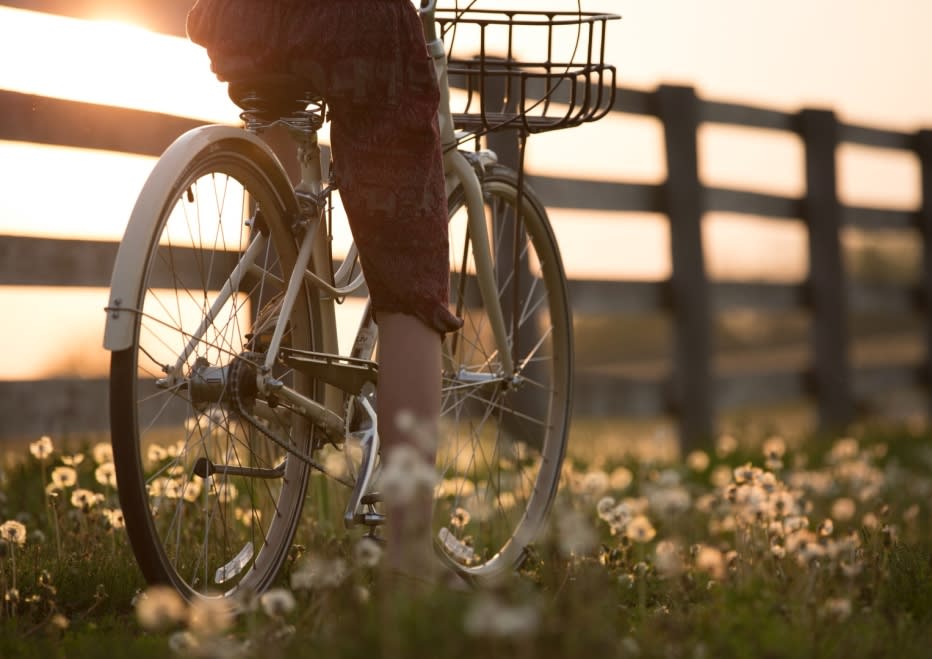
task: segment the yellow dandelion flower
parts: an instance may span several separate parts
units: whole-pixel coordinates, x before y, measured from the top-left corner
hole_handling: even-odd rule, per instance
[[[50,456],[54,449],[51,437],[44,435],[34,442],[30,443],[29,448],[31,454],[38,460],[45,460]]]

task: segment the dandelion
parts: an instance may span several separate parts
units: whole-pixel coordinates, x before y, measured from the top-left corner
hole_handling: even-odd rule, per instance
[[[704,472],[710,466],[710,457],[706,452],[699,450],[694,450],[687,455],[686,462],[688,468],[696,472]]]
[[[53,469],[51,476],[51,484],[56,488],[60,490],[72,487],[77,483],[77,472],[72,466],[60,466]]]
[[[292,611],[295,607],[295,598],[289,590],[282,588],[275,588],[264,593],[260,596],[259,601],[266,615],[270,617],[274,617],[278,618],[283,617]]]
[[[750,462],[742,466],[735,468],[733,472],[733,475],[735,483],[739,484],[756,482],[762,475],[762,469],[753,466]]]
[[[484,594],[475,598],[464,619],[464,629],[467,634],[476,637],[489,637],[506,638],[527,637],[533,635],[539,627],[540,613],[534,604],[509,605],[491,594]]]
[[[596,506],[597,513],[600,519],[607,520],[609,519],[615,506],[615,499],[611,497],[603,497],[599,501]]]
[[[704,545],[698,545],[693,551],[695,557],[694,561],[696,569],[708,573],[715,579],[721,579],[725,573],[725,562],[722,552],[716,548]]]
[[[180,596],[173,588],[166,586],[152,586],[138,596],[134,602],[137,618],[142,627],[151,631],[162,631],[185,620],[187,611],[185,604]]]
[[[680,548],[675,542],[668,540],[661,540],[655,549],[655,565],[659,574],[666,577],[675,577],[682,573],[684,567],[683,562],[680,556]]]
[[[433,491],[437,482],[437,476],[434,467],[425,460],[417,449],[408,445],[401,445],[391,451],[384,466],[379,480],[381,489],[385,496],[386,500],[402,503],[412,500],[418,492],[422,490]]]
[[[70,499],[72,506],[86,512],[95,506],[98,501],[98,499],[95,493],[89,490],[82,488],[76,488],[72,494]]]
[[[841,622],[850,617],[852,610],[852,605],[850,599],[846,598],[828,598],[820,609],[821,615]]]
[[[786,444],[783,438],[779,436],[772,436],[763,442],[762,448],[765,459],[769,459],[782,460],[786,450]]]
[[[175,653],[179,655],[192,655],[196,654],[200,644],[196,636],[189,631],[184,630],[173,633],[169,638],[168,643],[170,649]]]
[[[819,525],[818,530],[818,535],[823,538],[831,536],[833,532],[834,528],[833,520],[831,518],[827,518]]]
[[[62,463],[66,466],[71,467],[76,467],[83,463],[85,458],[84,454],[80,453],[72,455],[62,455],[60,459]]]
[[[348,566],[343,559],[335,559],[331,560],[318,557],[309,557],[303,561],[292,574],[290,583],[293,590],[322,590],[336,588],[344,581],[349,572]]]
[[[356,565],[368,568],[372,568],[378,565],[382,556],[382,550],[378,542],[370,538],[364,537],[354,546],[354,558]]]
[[[17,520],[9,520],[0,525],[0,539],[5,540],[10,546],[24,546],[27,534],[25,525]]]
[[[583,495],[594,498],[600,496],[609,488],[610,482],[609,476],[604,472],[600,470],[595,470],[585,474],[582,479],[580,485],[580,490]]]
[[[738,447],[738,442],[732,435],[724,434],[719,437],[716,443],[716,453],[721,458],[727,457],[736,451]]]
[[[619,466],[614,469],[609,476],[609,485],[612,490],[620,492],[628,488],[633,481],[633,475],[630,470],[623,466]]]
[[[107,462],[99,465],[95,470],[95,478],[98,483],[107,487],[115,488],[117,486],[115,466],[113,462]]]
[[[154,464],[160,463],[168,457],[168,451],[160,445],[156,444],[151,444],[148,448],[146,453],[148,462]]]
[[[69,627],[70,623],[69,619],[60,613],[56,613],[50,620],[50,625],[58,629],[63,631]]]
[[[560,510],[556,520],[556,526],[559,547],[563,555],[567,557],[587,554],[595,548],[597,541],[595,531],[584,516],[573,510]]]
[[[102,442],[95,445],[92,450],[92,454],[95,461],[98,465],[113,461],[112,445],[106,442]]]
[[[103,509],[103,513],[110,527],[114,529],[121,529],[125,527],[125,522],[122,510],[120,509]]]
[[[836,440],[831,449],[828,457],[828,461],[834,464],[857,457],[859,450],[858,440],[850,437],[846,437]]]
[[[44,435],[34,442],[31,442],[29,446],[29,451],[37,460],[44,461],[50,456],[54,449],[51,437]]]
[[[462,529],[466,527],[471,520],[471,515],[467,510],[461,507],[457,507],[451,515],[451,526],[458,529]]]
[[[711,483],[715,488],[720,488],[724,487],[732,481],[732,471],[726,465],[719,465],[714,468],[709,477]]]
[[[833,502],[831,509],[832,517],[842,522],[848,521],[853,518],[856,512],[856,504],[853,499],[846,497],[842,497]]]
[[[627,525],[625,533],[628,538],[635,542],[642,543],[648,542],[655,537],[656,531],[647,517],[643,515],[638,515],[631,520]]]
[[[234,613],[230,602],[219,597],[206,597],[195,599],[189,607],[187,621],[190,630],[196,635],[203,637],[217,635],[227,630],[233,622]]]

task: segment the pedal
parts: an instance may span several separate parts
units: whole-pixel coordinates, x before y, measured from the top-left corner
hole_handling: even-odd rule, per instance
[[[380,493],[374,492],[375,493],[370,493],[363,496],[360,503],[364,505],[372,505],[383,502],[383,500]]]
[[[363,513],[357,513],[354,517],[354,524],[360,524],[371,527],[376,527],[384,525],[386,517],[384,514],[373,511],[367,511]]]

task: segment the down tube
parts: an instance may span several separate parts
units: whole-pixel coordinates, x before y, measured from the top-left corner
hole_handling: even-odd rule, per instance
[[[514,367],[511,351],[508,347],[507,335],[494,274],[483,197],[480,183],[472,167],[461,153],[452,149],[445,154],[445,169],[454,173],[463,187],[467,207],[469,231],[472,238],[473,252],[476,264],[478,284],[483,303],[488,315],[506,377],[514,373]]]

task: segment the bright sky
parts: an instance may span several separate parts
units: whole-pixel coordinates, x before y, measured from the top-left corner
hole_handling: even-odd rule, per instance
[[[584,10],[621,13],[624,19],[611,25],[607,59],[618,66],[621,85],[649,89],[664,81],[694,85],[704,98],[741,102],[793,111],[808,106],[833,107],[843,120],[905,130],[932,126],[932,52],[932,2],[909,0],[582,0]],[[234,121],[237,112],[209,71],[204,52],[186,41],[112,23],[93,23],[0,8],[0,89],[160,111],[215,121]],[[20,192],[0,196],[0,234],[87,236],[116,240],[152,161],[144,158],[0,142],[0,173],[6,189]],[[593,125],[531,138],[528,163],[534,172],[611,180],[658,182],[664,178],[660,125],[647,118],[615,116]],[[658,279],[669,273],[667,232],[660,218],[646,214],[554,212],[553,217],[570,273],[585,277]],[[87,345],[98,345],[104,291],[41,292],[0,288],[0,308],[25,309],[40,302],[28,326],[48,328],[30,347],[24,344],[20,323],[0,324],[0,343],[20,346],[0,367],[0,380],[57,370],[48,360],[47,344],[74,345],[71,372],[99,371],[85,364]],[[699,134],[701,177],[709,184],[795,195],[802,193],[802,145],[791,135],[705,125]],[[806,271],[804,235],[793,222],[760,222],[752,229],[743,217],[707,216],[705,234],[709,270],[713,277],[802,278]],[[878,150],[846,147],[839,150],[840,196],[848,203],[914,207],[918,202],[918,165],[911,156]],[[515,0],[514,7],[575,9],[573,0]],[[72,319],[70,340],[61,340],[60,318],[63,311]],[[49,42],[68,57],[48,57]],[[57,171],[56,194],[48,195],[49,182]],[[501,7],[500,0],[482,0],[486,6]],[[94,209],[93,222],[80,209]]]

